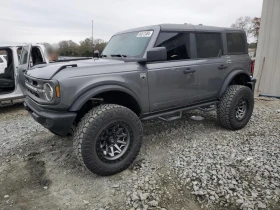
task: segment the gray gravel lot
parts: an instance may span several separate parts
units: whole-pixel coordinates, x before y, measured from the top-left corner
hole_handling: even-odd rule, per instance
[[[73,153],[71,138],[63,138],[53,135],[34,121],[23,108],[22,104],[0,109],[0,209],[87,209],[91,210],[96,209],[183,209],[187,210],[210,209],[280,209],[280,100],[259,98],[255,100],[255,109],[250,122],[244,129],[237,131],[231,131],[224,129],[217,125],[215,112],[203,113],[199,111],[193,111],[185,113],[182,119],[171,122],[164,122],[157,120],[144,122],[144,140],[140,155],[129,169],[119,174],[109,177],[99,177],[88,172],[79,163]],[[205,118],[201,121],[195,121],[189,118],[195,114]]]

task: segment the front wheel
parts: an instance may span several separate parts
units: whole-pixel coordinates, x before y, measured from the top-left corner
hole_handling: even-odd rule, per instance
[[[142,141],[143,132],[142,125],[137,115],[127,108],[122,106],[111,104],[106,104],[94,108],[86,114],[80,122],[74,134],[74,148],[78,157],[78,158],[83,165],[92,172],[98,175],[106,176],[115,174],[124,170],[130,166],[139,153]]]
[[[249,121],[253,111],[254,105],[254,99],[252,90],[248,87],[247,86],[235,85],[231,85],[233,86],[229,86],[226,92],[223,96],[219,104],[218,105],[217,114],[218,120],[223,127],[233,130],[237,130],[243,128],[248,122]]]

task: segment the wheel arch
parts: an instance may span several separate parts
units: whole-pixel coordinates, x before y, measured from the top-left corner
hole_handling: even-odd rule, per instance
[[[132,102],[136,106],[134,110],[132,111],[136,112],[137,115],[140,116],[142,112],[142,108],[140,102],[137,97],[132,91],[125,87],[118,85],[102,85],[89,90],[81,95],[78,99],[75,100],[75,101],[70,108],[69,111],[73,111],[75,112],[80,110],[90,99],[103,94],[110,93],[114,92],[115,93],[119,93],[128,96]]]
[[[234,85],[232,84],[248,86],[252,91],[253,89],[251,82],[251,79],[249,74],[243,70],[235,70],[229,74],[226,78],[219,93],[219,98],[221,98],[226,91],[229,85]]]

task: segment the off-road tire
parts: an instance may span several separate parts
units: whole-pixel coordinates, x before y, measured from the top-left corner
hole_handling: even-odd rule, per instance
[[[129,109],[125,107],[113,104],[105,104],[96,107],[89,111],[81,120],[78,124],[74,134],[73,142],[75,151],[78,158],[83,165],[90,171],[98,175],[107,176],[115,174],[120,172],[128,168],[133,162],[136,158],[140,150],[142,142],[143,135],[143,131],[141,122],[136,114]],[[107,162],[101,159],[98,155],[96,151],[98,138],[100,134],[105,127],[117,121],[121,121],[125,123],[130,126],[133,135],[133,139],[130,143],[129,149],[126,155],[121,159],[115,162]]]
[[[254,101],[253,92],[250,88],[246,86],[236,85],[232,85],[230,86],[229,86],[226,92],[221,99],[218,105],[217,114],[218,122],[224,127],[231,130],[237,130],[242,128],[247,125],[248,121],[249,121],[253,111],[254,105]],[[242,98],[245,98],[247,102],[247,110],[243,119],[241,120],[237,120],[236,116],[236,112],[235,110],[237,105]]]

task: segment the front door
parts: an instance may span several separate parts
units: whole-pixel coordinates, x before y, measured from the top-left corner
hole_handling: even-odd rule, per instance
[[[30,67],[30,62],[31,48],[32,48],[31,44],[24,46],[22,49],[20,61],[20,64],[18,68],[18,78],[19,84],[25,96],[26,89],[25,84],[25,78],[24,74]]]
[[[167,61],[161,62],[152,62],[146,64],[148,75],[149,93],[151,112],[159,111],[177,107],[185,106],[195,102],[198,88],[198,80],[196,72],[197,68],[197,62],[195,59],[191,59],[190,46],[190,38],[189,33],[183,32],[160,32],[155,47],[166,47],[167,51]]]

